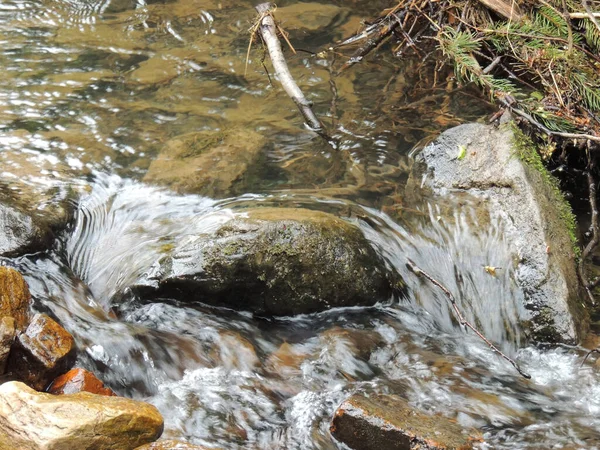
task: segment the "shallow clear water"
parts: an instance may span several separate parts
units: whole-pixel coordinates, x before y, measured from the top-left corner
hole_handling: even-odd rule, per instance
[[[0,4],[0,188],[27,201],[43,214],[76,203],[75,215],[50,252],[4,261],[25,273],[38,310],[51,312],[77,338],[80,364],[93,370],[117,393],[150,401],[160,409],[166,420],[165,434],[210,446],[229,448],[343,448],[328,434],[329,420],[338,404],[354,392],[398,393],[419,410],[441,413],[468,429],[477,428],[486,438],[482,448],[600,448],[600,384],[594,357],[580,367],[586,349],[566,347],[545,348],[528,345],[517,324],[527,317],[513,279],[513,264],[500,221],[479,222],[469,204],[424,195],[410,176],[410,150],[449,126],[483,117],[490,107],[468,90],[456,90],[442,70],[432,90],[434,61],[422,65],[421,58],[410,58],[399,68],[387,50],[334,79],[339,97],[332,103],[330,59],[321,59],[302,52],[289,60],[291,69],[341,147],[336,151],[305,128],[293,105],[276,86],[271,87],[260,63],[261,51],[255,48],[247,76],[244,72],[249,30],[254,15],[251,2],[184,0],[168,2],[69,0],[24,1],[6,0]],[[407,281],[408,296],[367,308],[352,308],[290,318],[268,318],[169,299],[159,302],[133,302],[113,310],[110,297],[133,283],[160,256],[163,246],[211,229],[249,206],[295,206],[331,212],[359,226],[374,246]],[[291,1],[280,4],[278,10],[296,48],[314,51],[352,32],[374,5],[300,4]],[[244,146],[227,154],[227,167],[211,165],[210,184],[185,184],[185,168],[167,178],[162,154],[209,140],[227,141],[229,133],[243,137]],[[527,381],[472,334],[460,329],[442,292],[407,271],[407,257],[443,282],[455,295],[466,317],[533,376]],[[501,267],[493,277],[484,266]],[[427,94],[433,100],[413,105]]]

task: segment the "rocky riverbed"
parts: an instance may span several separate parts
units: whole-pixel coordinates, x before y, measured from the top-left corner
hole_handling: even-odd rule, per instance
[[[574,272],[574,249],[561,200],[547,183],[548,174],[533,169],[510,125],[497,128],[482,124],[490,106],[467,89],[452,89],[451,73],[409,57],[401,72],[383,56],[332,78],[330,59],[308,54],[290,58],[290,67],[337,141],[336,149],[304,127],[294,107],[264,75],[259,55],[252,54],[248,73],[244,76],[248,26],[254,15],[252,3],[199,1],[150,2],[106,1],[40,3],[10,0],[0,5],[0,106],[0,373],[0,448],[39,448],[202,449],[481,448],[596,448],[599,444],[600,387],[594,354],[582,365],[587,350],[598,345],[594,322],[583,311]],[[364,16],[381,5],[289,2],[278,9],[292,42],[314,50],[354,31]],[[529,381],[460,324],[444,291],[407,267],[408,260],[434,277],[454,295],[462,315],[530,375]],[[422,96],[443,78],[448,82],[431,98]]]

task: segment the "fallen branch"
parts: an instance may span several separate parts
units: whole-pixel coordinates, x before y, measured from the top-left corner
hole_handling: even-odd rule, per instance
[[[362,61],[372,50],[376,48],[387,38],[391,35],[395,28],[399,26],[399,20],[387,21],[386,19],[378,28],[375,36],[371,38],[352,55],[348,61],[344,63],[338,71],[338,75],[350,67]]]
[[[600,25],[596,17],[600,17],[600,13],[596,13],[592,12],[592,11],[586,0],[582,0],[582,6],[583,4],[585,11],[586,9],[587,18],[593,22],[593,23],[596,27],[599,32],[600,30]]]
[[[469,322],[463,316],[452,293],[441,283],[434,278],[429,274],[418,267],[411,260],[407,259],[407,265],[411,271],[418,276],[422,276],[429,280],[431,283],[440,288],[449,300],[460,324],[470,329],[489,346],[491,350],[509,362],[518,372],[521,375],[525,378],[530,379],[531,377],[528,373],[524,372],[515,361],[506,355],[501,351]]]
[[[580,366],[580,368],[583,367],[584,364],[589,357],[594,353],[600,353],[600,350],[596,349],[593,349],[589,351],[584,358]]]
[[[254,8],[260,13],[258,31],[262,39],[268,50],[274,70],[283,88],[288,95],[294,102],[305,119],[307,126],[317,133],[323,131],[323,126],[312,110],[311,104],[306,98],[294,80],[287,65],[277,34],[277,27],[272,12],[275,6],[271,3],[261,3]]]
[[[407,13],[407,8],[397,14],[398,6],[389,13],[383,17],[380,18],[376,24],[370,26],[369,33],[365,36],[363,32],[356,36],[358,37],[369,37],[369,39],[352,55],[348,61],[341,66],[337,73],[338,75],[350,67],[362,61],[370,52],[376,48],[386,39],[391,36],[396,28],[401,25],[401,21]]]
[[[578,269],[580,278],[591,304],[595,306],[596,302],[592,292],[594,285],[588,281],[585,271],[585,262],[589,256],[594,250],[598,244],[600,239],[600,229],[598,208],[597,204],[596,183],[592,173],[594,166],[590,156],[590,162],[588,163],[587,178],[591,216],[591,221],[590,230],[593,238],[587,244],[581,256]]]
[[[514,102],[510,102],[505,99],[499,99],[508,109],[526,120],[539,129],[543,131],[547,134],[561,137],[571,139],[590,140],[588,141],[600,142],[600,137],[587,134],[579,133],[572,133],[553,131],[549,129],[534,118],[529,114],[519,109],[514,107]]]
[[[600,18],[600,12],[593,12],[591,13],[570,13],[569,16],[572,19],[591,19]]]
[[[501,0],[479,0],[479,2],[500,15],[512,21],[521,21],[523,18],[519,7],[514,1],[510,1],[506,2]]]

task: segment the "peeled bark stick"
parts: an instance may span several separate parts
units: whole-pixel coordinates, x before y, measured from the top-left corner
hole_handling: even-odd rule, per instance
[[[302,92],[292,77],[283,54],[280,42],[277,36],[277,28],[271,12],[274,8],[273,3],[262,3],[254,7],[260,15],[259,32],[268,50],[274,70],[288,96],[293,100],[305,119],[308,126],[315,131],[320,131],[324,127],[311,109],[311,104],[307,101]]]
[[[509,20],[519,22],[524,18],[519,7],[515,1],[510,0],[506,1],[500,0],[479,0],[479,2],[495,12]]]

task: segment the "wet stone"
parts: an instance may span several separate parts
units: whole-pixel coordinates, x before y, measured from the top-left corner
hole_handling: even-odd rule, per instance
[[[157,158],[153,160],[144,179],[145,182],[167,185],[180,193],[196,193],[212,197],[223,197],[230,194],[235,187],[242,183],[244,176],[249,168],[258,161],[265,143],[263,136],[250,130],[234,129],[222,131],[190,133],[176,138],[168,142]]]
[[[356,356],[364,360],[368,360],[372,352],[378,347],[384,344],[384,340],[378,332],[355,329],[350,329],[338,327],[334,327],[320,334],[321,339],[325,341],[344,341]]]
[[[3,231],[0,235],[0,256],[5,256],[12,257],[39,250],[44,248],[50,241],[52,234],[48,228],[38,226],[30,216],[11,206],[0,204],[0,227]]]
[[[298,208],[259,208],[249,210],[226,222],[213,232],[201,235],[169,250],[131,289],[130,293],[145,298],[173,298],[188,302],[196,301],[251,311],[262,314],[283,316],[316,312],[338,307],[369,305],[390,300],[394,294],[402,289],[403,285],[397,274],[390,270],[357,226],[330,214]]]
[[[219,365],[229,370],[235,369],[251,371],[261,364],[260,363],[254,345],[247,339],[242,336],[238,333],[231,331],[220,331],[218,340],[212,350],[214,354],[214,359],[219,361]]]
[[[42,390],[57,376],[67,371],[74,361],[76,354],[73,336],[46,314],[36,314],[25,332],[19,335],[14,344],[9,357],[8,370],[11,376],[26,383],[35,389]]]
[[[523,141],[524,137],[515,133],[509,122],[497,127],[473,123],[452,128],[442,133],[436,141],[424,148],[418,156],[412,183],[407,186],[407,196],[419,191],[411,188],[426,179],[425,185],[437,196],[444,197],[445,202],[454,198],[474,201],[478,218],[495,217],[502,224],[504,237],[515,262],[515,281],[523,295],[523,305],[527,313],[520,322],[524,330],[533,340],[540,342],[562,342],[572,344],[584,338],[589,328],[589,315],[583,306],[580,283],[576,272],[574,247],[571,238],[574,230],[570,228],[570,208],[545,170],[535,148]],[[456,158],[460,148],[467,149],[465,158]],[[421,163],[426,167],[426,176],[422,172]]]
[[[177,440],[160,440],[155,442],[141,446],[134,450],[220,450],[219,448],[211,447],[210,448],[198,445],[193,444],[188,442]]]
[[[138,64],[140,66],[128,75],[128,79],[130,82],[142,84],[153,85],[167,83],[178,75],[181,69],[180,68],[177,59],[166,57],[163,55],[158,55]]]
[[[74,212],[75,200],[83,186],[75,178],[85,172],[85,167],[79,171],[59,160],[71,158],[66,154],[58,156],[46,157],[45,152],[23,152],[20,148],[28,148],[36,140],[53,140],[57,136],[52,134],[36,135],[26,132],[14,132],[10,137],[18,142],[16,149],[7,149],[0,152],[0,164],[5,171],[0,178],[0,225],[4,231],[0,236],[0,254],[12,257],[47,249],[51,244],[56,234],[66,226]]]
[[[299,375],[301,372],[301,365],[310,357],[309,353],[305,352],[286,342],[284,342],[278,349],[270,354],[265,362],[265,366],[268,371],[278,374],[284,377],[290,377]]]
[[[68,394],[73,394],[79,392],[89,392],[93,394],[112,396],[116,395],[111,389],[104,386],[103,382],[98,379],[93,373],[81,368],[74,368],[54,380],[48,389],[49,393],[57,395]]]
[[[355,395],[344,401],[335,413],[330,429],[333,436],[354,450],[368,450],[372,449],[385,450],[465,450],[472,449],[474,441],[482,441],[479,436],[470,436],[465,434],[460,426],[444,417],[429,415],[415,410],[409,406],[407,402],[397,396],[379,395],[368,397],[361,395]]]
[[[324,4],[315,2],[301,2],[295,4],[277,8],[276,15],[278,19],[282,21],[283,27],[288,30],[301,29],[311,31],[315,31],[326,27],[330,24],[341,14],[348,11],[335,5]]]
[[[27,285],[21,274],[17,271],[11,268],[0,266],[0,317],[8,316],[14,318],[16,331],[23,331],[27,326],[29,319],[29,305],[31,300],[31,296]]]
[[[96,395],[86,392],[59,396],[34,391],[22,383],[13,381],[0,385],[0,449],[38,450],[45,449],[63,449],[130,450],[155,440],[163,433],[163,418],[154,406],[146,403],[120,397]]]
[[[0,319],[0,375],[4,374],[7,361],[14,338],[16,334],[15,324],[15,320],[11,317],[5,316]]]

